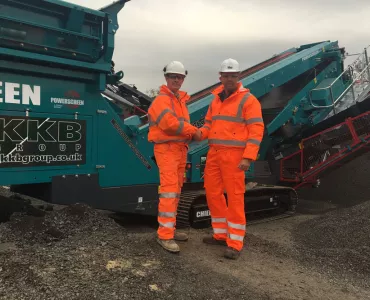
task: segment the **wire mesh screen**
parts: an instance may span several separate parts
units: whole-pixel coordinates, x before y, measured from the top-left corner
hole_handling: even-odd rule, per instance
[[[204,121],[205,119],[203,118],[199,120],[197,120],[191,123],[192,125],[198,128],[200,128],[204,125]]]
[[[352,122],[357,135],[361,139],[369,137],[370,133],[370,113],[358,117],[353,120]]]
[[[301,151],[300,151],[296,153],[288,157],[287,157],[281,161],[281,176],[284,180],[289,181],[297,181],[299,177],[302,172],[301,167],[301,155],[302,155]]]
[[[353,143],[353,137],[349,128],[345,123],[327,131],[321,133],[308,139],[303,141],[303,173],[315,167],[328,160],[331,156],[335,155],[344,150]]]
[[[301,150],[294,154],[282,159],[281,164],[281,179],[287,181],[294,181],[298,182],[311,175],[315,172],[328,166],[342,157],[344,152],[353,151],[364,145],[369,143],[370,133],[370,111],[364,114],[349,120],[329,129],[303,140],[301,144]]]

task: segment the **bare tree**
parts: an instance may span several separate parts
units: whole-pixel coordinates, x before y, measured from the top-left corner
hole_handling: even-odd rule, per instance
[[[154,98],[159,94],[159,92],[160,88],[152,88],[148,90],[147,89],[146,93],[149,97]]]

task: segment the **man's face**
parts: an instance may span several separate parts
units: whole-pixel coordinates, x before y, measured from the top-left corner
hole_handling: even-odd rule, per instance
[[[237,88],[239,77],[239,72],[232,72],[228,73],[221,73],[220,76],[220,80],[221,82],[224,86],[225,90],[229,91],[233,91]]]
[[[178,74],[166,74],[165,77],[167,84],[168,88],[173,92],[177,92],[181,87],[184,81],[185,77],[184,75]]]

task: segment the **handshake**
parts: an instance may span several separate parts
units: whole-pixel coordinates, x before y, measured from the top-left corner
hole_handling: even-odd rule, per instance
[[[193,135],[192,139],[195,141],[201,141],[202,139],[202,132],[198,129],[194,135]]]

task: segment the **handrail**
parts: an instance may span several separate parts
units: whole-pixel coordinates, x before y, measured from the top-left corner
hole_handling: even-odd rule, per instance
[[[351,75],[353,75],[353,68],[350,64],[333,82],[329,85],[328,86],[323,88],[320,88],[312,89],[318,91],[318,90],[322,90],[330,88],[334,85],[334,83],[340,79],[348,70],[352,70]]]
[[[355,78],[357,78],[361,77],[365,70],[366,71],[370,69],[370,63],[368,63],[364,69],[357,75],[359,76]]]
[[[357,79],[361,77],[366,70],[368,74],[368,79],[370,82],[370,64],[369,59],[367,55],[367,49],[370,48],[370,44],[369,46],[365,47],[363,52],[358,56],[356,60],[343,71],[331,84],[325,87],[321,88],[316,88],[309,91],[309,100],[312,107],[317,108],[329,108],[333,107],[333,111],[335,115],[335,106],[343,97],[348,91],[350,89],[352,89],[352,93],[354,100],[356,100],[354,88],[354,85]],[[349,70],[351,81],[348,87],[334,100],[332,87],[346,72],[347,74]],[[312,91],[326,90],[329,89],[331,99],[332,103],[328,105],[315,105],[312,101]],[[363,55],[365,56],[365,61],[366,65],[361,72],[354,76],[354,69],[353,65],[360,60]]]

